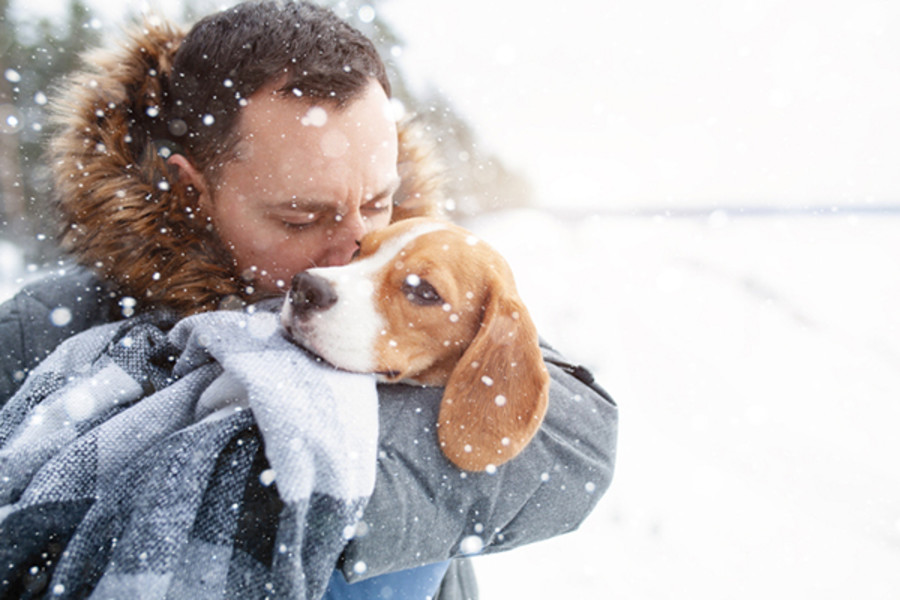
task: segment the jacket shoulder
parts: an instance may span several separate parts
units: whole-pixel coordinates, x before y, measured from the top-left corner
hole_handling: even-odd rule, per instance
[[[441,388],[386,384],[379,385],[379,458],[375,489],[364,511],[365,535],[353,538],[344,551],[343,571],[349,581],[466,555],[474,549],[487,553],[502,551],[572,531],[586,519],[611,483],[616,455],[618,409],[610,396],[596,383],[588,370],[573,364],[546,345],[541,349],[551,377],[549,407],[541,428],[519,456],[487,473],[462,473],[443,456],[434,434],[442,392]],[[354,573],[353,566],[362,561],[366,566],[365,574]],[[453,507],[449,510],[434,510],[434,506]],[[446,597],[456,597],[455,593],[446,592]]]
[[[80,266],[62,269],[25,286],[13,297],[0,306],[0,405],[4,404],[16,391],[32,368],[45,358],[64,340],[93,326],[114,320],[118,301],[93,273]]]

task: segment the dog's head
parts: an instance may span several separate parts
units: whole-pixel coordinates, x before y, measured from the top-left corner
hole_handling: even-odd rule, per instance
[[[383,381],[405,381],[446,386],[439,414],[438,435],[445,456],[465,470],[483,470],[511,459],[521,451],[539,428],[548,404],[549,376],[541,356],[536,329],[517,293],[509,266],[497,252],[462,228],[431,219],[407,219],[363,238],[357,258],[346,266],[310,269],[295,276],[283,307],[281,321],[293,340],[340,369],[376,373]]]

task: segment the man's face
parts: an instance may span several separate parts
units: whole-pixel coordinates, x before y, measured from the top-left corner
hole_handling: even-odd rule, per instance
[[[340,109],[272,93],[275,87],[267,87],[254,94],[242,112],[237,128],[240,136],[235,158],[221,168],[216,187],[201,193],[200,207],[211,219],[221,239],[230,248],[239,272],[260,290],[276,292],[289,284],[293,275],[310,267],[342,265],[350,261],[363,234],[388,226],[392,212],[392,197],[400,182],[397,170],[398,144],[397,131],[385,92],[373,81],[360,97]]]

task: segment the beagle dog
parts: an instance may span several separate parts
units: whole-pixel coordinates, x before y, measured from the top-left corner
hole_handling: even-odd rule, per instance
[[[439,411],[438,436],[443,453],[459,468],[471,471],[489,471],[520,453],[539,428],[548,406],[549,376],[539,347],[536,329],[515,288],[512,274],[503,257],[469,232],[450,223],[428,218],[402,220],[363,238],[355,260],[344,266],[310,269],[295,275],[283,305],[280,319],[291,339],[336,367],[353,372],[375,373],[381,381],[412,383],[445,387]]]

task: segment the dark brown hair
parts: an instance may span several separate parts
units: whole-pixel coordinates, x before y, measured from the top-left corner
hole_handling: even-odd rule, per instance
[[[169,151],[182,151],[209,178],[216,164],[230,159],[227,142],[236,138],[240,101],[266,86],[285,84],[283,92],[292,96],[295,86],[302,95],[338,105],[351,101],[373,78],[388,90],[381,62],[367,40],[326,11],[306,5],[266,3],[241,5],[197,24],[186,42],[181,28],[163,20],[149,19],[132,29],[124,41],[90,52],[80,70],[67,79],[53,97],[54,123],[58,130],[50,141],[48,162],[53,172],[60,219],[60,244],[80,262],[146,307],[165,306],[183,315],[235,305],[234,299],[255,300],[235,268],[227,247],[223,246],[200,213],[187,181],[179,179],[167,160]],[[439,214],[441,173],[433,157],[433,149],[423,131],[409,123],[400,123],[398,169],[404,182],[394,197],[393,220]]]
[[[183,150],[198,169],[212,176],[218,166],[228,160],[236,140],[237,117],[246,100],[262,87],[277,82],[284,82],[278,92],[340,107],[358,96],[372,79],[377,80],[390,98],[390,86],[383,63],[370,40],[328,10],[305,2],[285,1],[244,2],[202,19],[189,31],[176,53],[170,75],[165,109],[167,131],[161,136]]]

